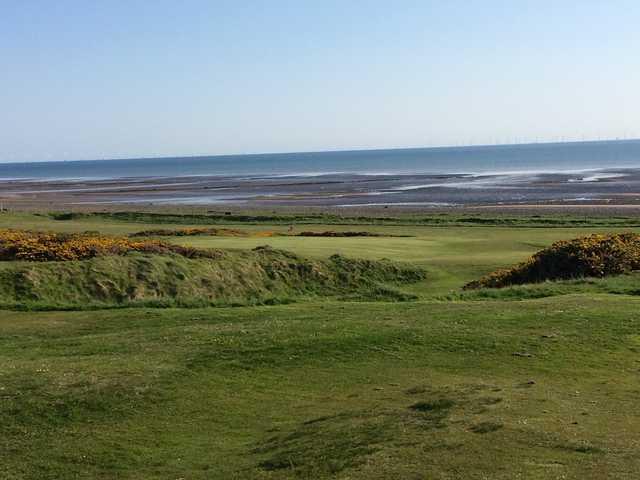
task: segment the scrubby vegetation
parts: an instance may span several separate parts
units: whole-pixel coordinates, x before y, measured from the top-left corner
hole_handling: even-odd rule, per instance
[[[151,229],[133,233],[128,236],[132,238],[162,236],[175,236],[179,237],[190,236],[214,236],[237,237],[261,237],[266,238],[276,236],[319,237],[334,237],[338,238],[361,237],[382,237],[401,236],[365,231],[305,231],[298,233],[288,233],[269,231],[255,231],[251,232],[242,230],[226,228],[200,227],[189,227],[191,228],[171,229]]]
[[[395,236],[397,235],[392,235],[373,232],[363,231],[325,231],[321,232],[311,231],[305,231],[297,234],[295,236],[306,237],[346,237],[344,238],[353,237],[388,237]]]
[[[596,234],[567,241],[559,241],[533,255],[530,259],[511,268],[496,271],[466,285],[466,289],[485,288],[500,288],[513,285],[519,285],[550,280],[558,280],[588,277],[602,277],[627,273],[640,269],[640,235],[634,233],[608,234]]]
[[[218,236],[247,236],[248,233],[240,230],[223,228],[193,228],[173,229],[151,229],[133,233],[128,236],[134,238],[139,237],[162,236],[197,236],[201,235]]]
[[[19,260],[28,261],[59,261],[82,260],[107,255],[121,255],[131,252],[138,252],[158,254],[176,254],[191,258],[216,258],[220,252],[199,249],[155,241],[132,241],[123,237],[116,237],[104,236],[97,233],[89,232],[78,234],[27,231],[23,230],[0,230],[0,260],[5,261]]]

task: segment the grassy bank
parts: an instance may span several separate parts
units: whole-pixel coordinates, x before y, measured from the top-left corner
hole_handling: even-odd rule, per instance
[[[398,289],[399,285],[424,280],[424,270],[386,261],[355,260],[335,255],[325,260],[308,260],[285,251],[273,250],[267,246],[249,251],[215,251],[215,258],[188,258],[178,255],[155,255],[136,253],[102,256],[85,260],[38,262],[0,262],[0,307],[37,310],[40,309],[64,309],[109,308],[127,306],[184,306],[182,307],[289,303],[299,297],[330,296],[358,299],[408,300],[415,297]]]

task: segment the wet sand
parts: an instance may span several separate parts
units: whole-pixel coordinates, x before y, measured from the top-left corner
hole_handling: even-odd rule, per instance
[[[601,207],[624,209],[640,207],[640,169],[603,170],[567,173],[508,173],[480,175],[370,175],[336,174],[312,176],[239,176],[145,177],[95,180],[0,180],[0,203],[6,208],[64,210],[119,209],[169,207],[268,209],[273,208],[313,208],[349,211],[389,209],[436,210],[457,208],[472,209],[555,209]]]

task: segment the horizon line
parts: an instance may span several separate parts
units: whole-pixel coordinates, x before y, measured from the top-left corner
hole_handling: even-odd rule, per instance
[[[301,155],[308,155],[328,153],[376,152],[394,150],[428,150],[451,149],[509,147],[542,145],[585,144],[589,143],[636,142],[640,141],[640,137],[636,138],[623,138],[617,137],[606,139],[543,141],[536,141],[509,143],[499,143],[448,145],[429,146],[395,147],[380,148],[382,147],[360,148],[332,149],[323,150],[289,151],[213,154],[169,155],[145,156],[137,157],[133,156],[109,157],[85,159],[41,160],[19,161],[0,161],[0,165],[54,163],[99,162],[134,160],[180,159],[217,158],[251,156]]]

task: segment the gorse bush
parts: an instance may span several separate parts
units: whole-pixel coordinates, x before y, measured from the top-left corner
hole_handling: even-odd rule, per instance
[[[191,258],[214,258],[220,253],[213,250],[204,250],[180,246],[157,241],[133,241],[127,238],[103,236],[91,232],[77,234],[38,232],[19,230],[0,230],[0,260],[9,261],[14,260],[37,261],[62,261],[79,260],[108,255],[122,255],[132,251],[147,253],[167,254],[172,253]]]
[[[505,286],[539,282],[549,280],[559,280],[586,277],[602,277],[626,273],[636,270],[640,270],[640,235],[633,233],[623,233],[607,235],[596,234],[567,241],[559,241],[533,255],[530,259],[509,269],[498,270],[466,285],[465,289],[484,288],[500,288]]]
[[[174,229],[156,229],[146,230],[130,234],[129,236],[133,238],[137,237],[160,236],[197,236],[201,235],[220,236],[248,236],[248,233],[239,230],[222,228],[213,228],[191,227],[192,228]]]
[[[298,233],[286,233],[270,231],[245,231],[236,229],[222,228],[190,227],[178,229],[151,229],[133,233],[128,236],[132,238],[156,236],[217,236],[240,237],[264,237],[285,236],[308,237],[381,237],[400,236],[364,231],[325,231],[321,232],[313,231],[305,231]]]

